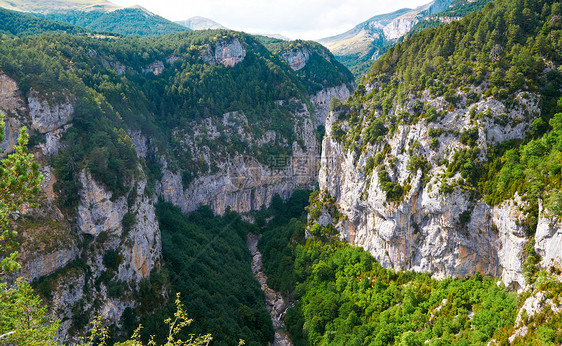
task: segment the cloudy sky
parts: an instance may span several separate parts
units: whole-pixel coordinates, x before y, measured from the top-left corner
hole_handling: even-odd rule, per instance
[[[344,32],[375,15],[386,13],[402,8],[414,8],[429,2],[431,0],[109,0],[113,2],[125,6],[138,4],[157,14],[174,21],[187,19],[194,16],[200,16],[210,18],[231,29],[255,33],[281,34],[291,38],[316,39],[334,35]]]

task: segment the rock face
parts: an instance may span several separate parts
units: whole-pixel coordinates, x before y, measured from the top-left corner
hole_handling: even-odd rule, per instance
[[[317,125],[322,124],[329,112],[329,105],[332,98],[346,99],[351,94],[346,85],[324,89],[310,97],[315,109],[311,112],[305,104],[299,104],[291,120],[296,137],[292,144],[280,132],[271,130],[264,133],[261,138],[256,138],[248,131],[249,121],[242,112],[225,113],[222,117],[214,117],[192,123],[185,128],[175,130],[175,136],[181,144],[181,150],[189,153],[189,157],[198,159],[193,164],[203,164],[208,171],[186,184],[179,171],[175,172],[169,169],[165,159],[161,160],[163,178],[156,184],[157,193],[167,201],[179,207],[185,212],[196,210],[199,206],[208,205],[216,212],[222,215],[228,206],[234,211],[246,212],[268,206],[277,193],[284,199],[288,198],[296,188],[313,189],[317,182],[319,155],[319,145],[315,132]],[[211,150],[212,147],[228,145],[236,137],[241,138],[247,147],[261,148],[277,144],[291,148],[292,153],[291,157],[271,156],[266,163],[258,161],[256,157],[239,152],[234,148],[224,151]],[[138,152],[143,152],[146,141],[133,136],[135,146]],[[285,101],[278,101],[279,105],[290,105]]]
[[[501,277],[505,284],[518,291],[526,285],[521,271],[525,255],[524,246],[529,240],[524,224],[527,216],[523,211],[526,204],[518,197],[493,207],[473,197],[471,190],[454,184],[462,178],[459,172],[449,179],[442,180],[446,169],[440,162],[445,159],[451,162],[456,151],[469,148],[460,141],[458,134],[471,128],[478,129],[477,144],[483,156],[489,146],[514,138],[522,138],[531,123],[539,114],[539,96],[522,92],[515,97],[519,104],[508,110],[494,98],[483,99],[471,104],[460,94],[456,95],[462,99],[460,108],[450,111],[443,98],[432,99],[425,95],[421,101],[434,107],[443,114],[436,123],[428,123],[425,119],[413,125],[399,125],[394,134],[386,136],[388,154],[372,173],[366,173],[367,160],[383,150],[383,144],[368,145],[359,155],[347,150],[333,138],[331,128],[336,116],[332,113],[326,122],[326,136],[323,141],[321,165],[319,176],[320,191],[335,198],[337,208],[344,215],[336,222],[342,238],[367,250],[385,267],[434,273],[435,277],[463,277],[478,272]],[[547,267],[551,262],[559,267],[561,258],[560,247],[560,224],[548,218],[541,212],[536,238],[536,247]],[[381,187],[378,170],[385,169],[391,180],[409,188],[403,199],[396,202],[390,202]],[[431,169],[413,169],[409,162],[420,157],[426,159]],[[479,113],[487,112],[488,116],[474,122],[470,117],[470,109]],[[438,147],[431,147],[430,130],[438,135]],[[449,193],[439,190],[444,181],[453,187]]]
[[[38,208],[27,208],[13,224],[22,244],[18,258],[23,268],[15,274],[29,281],[44,280],[49,290],[43,293],[52,296],[50,300],[56,316],[62,320],[58,336],[63,343],[76,342],[68,331],[73,330],[73,335],[81,335],[91,316],[100,316],[109,324],[120,324],[121,317],[126,308],[137,306],[134,297],[142,279],[147,279],[153,270],[157,270],[161,260],[161,237],[155,213],[156,196],[145,193],[147,181],[140,167],[136,180],[130,182],[131,192],[123,196],[114,196],[106,187],[95,180],[90,173],[84,170],[80,172],[80,201],[77,214],[61,211],[57,206],[57,197],[54,187],[56,180],[53,170],[49,165],[49,158],[59,152],[61,135],[71,126],[74,110],[70,96],[62,103],[32,90],[26,104],[21,95],[16,82],[4,74],[0,74],[0,110],[7,115],[6,137],[1,148],[8,149],[15,143],[20,126],[26,125],[46,138],[32,150],[44,176]],[[134,137],[140,156],[147,155],[142,145],[143,136],[135,133]],[[86,318],[86,324],[74,322]]]
[[[535,249],[537,253],[541,258],[541,266],[544,268],[556,267],[554,268],[562,268],[562,256],[561,252],[562,246],[562,223],[555,218],[550,216],[547,210],[541,208],[535,237]]]
[[[164,66],[163,62],[159,61],[155,61],[155,62],[147,66],[142,69],[143,73],[151,73],[155,75],[156,76],[160,75],[164,70],[165,67]]]
[[[260,162],[254,157],[234,152],[213,152],[208,145],[198,145],[197,140],[205,130],[209,139],[220,139],[218,127],[223,126],[222,133],[227,139],[232,139],[235,133],[242,137],[248,146],[257,144],[259,147],[280,142],[289,147],[288,141],[278,133],[273,131],[265,134],[261,139],[254,138],[247,130],[248,119],[241,113],[228,113],[219,118],[208,118],[203,124],[194,122],[190,128],[195,131],[189,133],[184,130],[177,129],[177,135],[182,141],[182,150],[189,151],[191,157],[197,158],[210,168],[208,173],[194,179],[185,187],[180,173],[170,172],[163,161],[163,177],[157,187],[157,192],[166,200],[178,206],[185,212],[192,211],[203,205],[209,205],[216,213],[223,214],[227,207],[239,212],[245,212],[269,205],[273,196],[277,193],[286,200],[296,188],[312,188],[316,181],[318,156],[318,146],[310,114],[306,106],[302,105],[303,111],[295,114],[294,129],[298,140],[291,144],[293,153],[292,157],[272,157],[269,164]],[[303,148],[296,142],[302,142]]]
[[[549,309],[556,314],[562,311],[562,307],[559,303],[555,303],[552,299],[547,298],[544,292],[539,291],[527,298],[519,311],[514,325],[516,328],[515,332],[509,337],[510,343],[513,343],[517,337],[524,337],[528,331],[528,327],[524,324],[525,317],[523,317],[524,315],[528,316],[526,318],[531,318],[535,315]]]
[[[74,109],[70,101],[60,104],[55,104],[51,105],[46,99],[41,98],[37,92],[32,91],[28,101],[31,118],[31,124],[33,129],[37,130],[41,133],[51,132],[68,123],[73,117],[74,113]]]
[[[282,53],[283,58],[290,66],[293,70],[297,71],[305,67],[307,63],[310,58],[310,52],[307,47],[300,47],[287,52]]]
[[[246,51],[238,37],[228,39],[223,39],[216,41],[214,49],[208,44],[204,45],[202,51],[202,59],[206,62],[212,65],[217,64],[221,64],[227,67],[233,67],[244,60],[246,55]]]
[[[325,121],[328,116],[330,112],[330,104],[332,99],[336,98],[344,102],[350,96],[350,92],[348,88],[344,83],[342,85],[335,87],[323,89],[316,94],[312,95],[310,99],[316,110],[314,115],[315,125],[324,125]]]
[[[402,16],[393,20],[390,24],[387,25],[382,29],[386,39],[393,40],[397,39],[403,36],[409,32],[415,24],[421,20],[416,16],[418,14],[408,13],[408,15]]]

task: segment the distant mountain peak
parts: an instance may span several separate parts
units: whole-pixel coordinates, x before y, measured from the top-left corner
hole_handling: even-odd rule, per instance
[[[99,10],[110,11],[123,8],[123,7],[105,0],[0,0],[0,7],[15,11],[39,13],[45,14],[60,11],[74,10],[83,11]]]
[[[229,29],[224,26],[208,18],[203,17],[199,16],[195,16],[186,20],[178,21],[174,22],[193,30],[197,30],[218,29]]]

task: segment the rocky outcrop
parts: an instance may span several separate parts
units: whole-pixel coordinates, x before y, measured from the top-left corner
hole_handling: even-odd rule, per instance
[[[76,322],[82,314],[87,321],[93,316],[101,316],[108,324],[119,325],[121,316],[127,307],[135,307],[134,296],[142,279],[146,278],[159,266],[161,259],[161,241],[159,228],[155,213],[156,198],[145,192],[147,182],[141,167],[134,181],[129,182],[130,193],[120,196],[115,196],[86,170],[80,171],[80,201],[76,215],[67,210],[63,211],[58,207],[54,171],[49,165],[49,160],[61,147],[61,136],[71,126],[74,110],[70,96],[62,103],[32,90],[26,104],[21,95],[14,80],[0,73],[0,110],[7,115],[6,138],[2,145],[5,149],[14,144],[21,126],[30,125],[32,134],[37,132],[46,139],[32,149],[44,175],[38,207],[24,209],[13,223],[14,229],[18,231],[18,240],[22,244],[18,259],[23,268],[15,274],[29,281],[39,280],[44,288],[40,291],[47,296],[56,316],[62,320],[58,336],[60,342],[76,342],[69,334],[70,328],[79,335],[86,326]],[[146,138],[138,131],[131,136],[141,158],[146,156]],[[109,251],[112,260],[104,260]]]
[[[316,184],[319,147],[311,114],[305,104],[301,104],[291,120],[296,138],[291,144],[280,132],[271,130],[264,133],[262,137],[256,138],[249,130],[250,125],[245,115],[240,112],[227,113],[220,117],[208,118],[202,121],[194,122],[185,128],[175,130],[175,136],[180,144],[180,149],[193,158],[193,165],[200,165],[204,170],[186,184],[180,172],[175,172],[169,169],[166,160],[161,161],[163,177],[156,186],[157,193],[166,200],[178,206],[185,212],[192,211],[203,205],[209,205],[215,212],[222,214],[229,206],[233,211],[246,212],[268,206],[276,193],[286,200],[296,188],[311,188]],[[292,156],[268,156],[267,162],[261,161],[241,150],[253,149],[258,151],[270,145],[277,145],[291,150]],[[228,150],[214,150],[218,145],[227,146]],[[288,102],[279,101],[280,107],[289,106]],[[237,138],[242,141],[243,145],[234,143]]]
[[[551,299],[547,298],[544,292],[539,291],[526,299],[518,313],[514,326],[516,327],[515,331],[509,338],[509,342],[513,343],[516,338],[526,336],[528,332],[528,327],[524,320],[529,319],[539,313],[543,312],[547,309],[549,309],[556,314],[562,311],[562,306],[558,302],[556,303]]]
[[[43,134],[57,129],[71,121],[74,114],[74,108],[70,100],[64,103],[58,103],[50,102],[43,98],[36,91],[31,91],[28,99],[29,111],[31,118],[31,127]]]
[[[156,76],[160,75],[164,70],[164,64],[160,61],[155,61],[155,62],[143,68],[142,71],[144,74],[150,73]]]
[[[239,38],[236,37],[232,38],[219,40],[214,43],[215,47],[212,47],[209,43],[203,46],[201,54],[203,60],[212,65],[217,64],[221,64],[227,67],[233,67],[244,60],[246,54],[246,50],[243,46]]]
[[[96,236],[102,232],[113,233],[117,233],[121,232],[121,221],[127,209],[127,204],[125,199],[121,198],[114,202],[111,200],[112,194],[94,180],[88,171],[82,171],[80,174],[80,181],[83,188],[80,192],[80,204],[78,208],[78,213],[77,222],[81,231],[85,234]]]
[[[10,152],[15,144],[17,143],[17,138],[21,127],[21,123],[19,114],[25,109],[25,102],[20,92],[16,82],[11,78],[0,71],[0,112],[5,116],[4,139],[0,145],[0,150]]]
[[[174,136],[181,146],[177,149],[188,153],[192,160],[193,166],[203,166],[205,170],[186,183],[181,171],[169,169],[166,159],[161,158],[162,177],[156,185],[157,194],[187,212],[192,211],[203,205],[209,205],[215,212],[222,214],[229,207],[233,210],[243,213],[269,205],[276,193],[286,200],[296,188],[312,189],[316,186],[319,162],[319,145],[316,134],[316,128],[329,112],[330,102],[333,97],[345,99],[349,96],[350,92],[346,84],[325,89],[310,97],[315,110],[310,111],[306,105],[295,100],[287,101],[277,101],[278,106],[291,108],[293,113],[292,119],[287,120],[292,123],[295,136],[292,143],[278,131],[272,130],[265,131],[258,139],[248,129],[252,126],[242,112],[232,112],[198,121],[194,121],[184,128],[176,128]],[[288,156],[269,156],[266,162],[258,160],[256,156],[240,150],[242,148],[259,151],[271,145],[278,145],[291,149],[292,154]],[[133,145],[143,153],[146,140],[133,135]],[[234,142],[237,138],[242,142],[243,146]],[[219,147],[227,150],[212,150]]]
[[[335,87],[327,88],[323,89],[314,95],[312,95],[310,99],[315,108],[314,118],[316,126],[324,125],[325,121],[329,114],[330,110],[330,106],[331,100],[335,98],[341,100],[343,103],[350,95],[350,91],[347,86],[347,85],[343,84]]]
[[[309,50],[306,46],[296,48],[292,50],[284,52],[281,55],[283,58],[290,66],[294,71],[300,70],[305,67],[310,57],[311,52]]]
[[[0,71],[0,109],[5,112],[14,115],[16,115],[20,109],[24,108],[24,101],[20,94],[20,92],[16,82],[11,78]]]
[[[390,40],[394,40],[400,38],[406,34],[412,29],[414,25],[418,23],[421,18],[418,18],[417,14],[412,14],[410,13],[406,15],[395,19],[390,23],[383,28],[383,32],[386,39]]]
[[[461,174],[457,172],[453,177],[445,178],[444,159],[451,163],[455,152],[469,147],[461,143],[459,133],[471,128],[478,129],[477,146],[482,150],[480,158],[484,156],[489,146],[511,139],[524,137],[531,123],[539,114],[539,97],[533,94],[521,93],[515,98],[518,104],[509,109],[492,98],[483,98],[471,105],[459,92],[460,106],[452,111],[442,98],[431,99],[426,93],[420,101],[436,108],[442,115],[434,124],[424,120],[412,125],[399,125],[395,132],[383,140],[391,147],[383,161],[370,172],[366,172],[367,161],[382,151],[385,143],[369,145],[359,154],[347,150],[333,138],[331,131],[332,124],[336,119],[334,113],[329,116],[326,123],[326,136],[323,141],[321,166],[319,181],[321,191],[335,198],[337,208],[344,216],[336,222],[342,238],[368,250],[384,267],[433,273],[435,277],[464,277],[477,272],[502,277],[503,282],[512,289],[521,290],[526,286],[522,271],[522,262],[526,255],[523,247],[529,240],[526,225],[525,202],[518,197],[497,206],[491,206],[475,198],[469,187],[463,187]],[[541,213],[536,239],[537,252],[541,255],[545,266],[549,263],[560,263],[560,229],[560,224]],[[391,180],[405,187],[406,193],[400,201],[388,201],[378,174],[381,169],[385,169]],[[425,168],[411,168],[410,161],[421,157],[429,162]],[[431,146],[430,130],[438,135],[438,146]],[[454,187],[449,193],[439,189],[445,182]],[[469,114],[487,114],[476,121]]]
[[[535,238],[535,249],[537,253],[541,258],[541,266],[546,269],[550,269],[552,267],[562,269],[562,223],[559,218],[551,216],[547,210],[543,209],[541,205]]]
[[[160,259],[161,246],[158,225],[156,219],[154,205],[155,201],[145,196],[146,180],[141,180],[134,184],[137,195],[133,197],[133,204],[129,205],[127,196],[122,196],[116,199],[112,198],[112,193],[94,180],[89,172],[82,171],[80,175],[81,184],[83,188],[80,193],[77,222],[81,232],[96,237],[104,232],[109,239],[104,250],[111,248],[119,250],[123,258],[123,263],[119,268],[117,276],[119,280],[137,282],[148,274]],[[126,230],[123,225],[123,219],[127,213],[134,215],[135,224]],[[127,245],[123,246],[122,242],[126,239],[130,239]],[[96,263],[100,261],[92,261]]]

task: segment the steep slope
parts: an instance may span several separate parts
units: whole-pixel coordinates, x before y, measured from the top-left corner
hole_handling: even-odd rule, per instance
[[[192,17],[186,20],[180,21],[176,21],[175,23],[179,24],[188,28],[192,30],[196,30],[219,29],[228,29],[220,24],[208,18],[196,16],[197,17]]]
[[[72,34],[84,34],[88,33],[88,30],[69,24],[37,18],[17,12],[0,8],[0,33],[15,35],[19,36],[32,35],[48,32],[60,32]]]
[[[0,1],[0,7],[10,10],[22,12],[35,16],[59,22],[67,23],[98,32],[137,36],[157,36],[188,31],[189,29],[148,11],[140,6],[136,6],[124,8],[104,0],[83,0],[23,1],[18,0],[14,1]],[[3,22],[4,25],[11,22]]]
[[[353,72],[356,77],[360,77],[368,71],[373,62],[399,41],[407,34],[420,31],[429,27],[433,27],[459,19],[470,13],[481,9],[489,0],[472,1],[468,0],[437,0],[415,9],[403,9],[387,14],[376,16],[358,25],[351,30],[343,34],[328,38],[321,39],[317,41],[328,47],[337,58],[341,62]]]
[[[551,1],[528,2],[512,0],[502,0],[488,4],[483,11],[442,27],[421,32],[395,47],[375,63],[365,81],[345,104],[334,103],[333,111],[326,124],[327,134],[324,140],[320,185],[323,195],[315,217],[322,226],[334,223],[343,238],[368,250],[384,267],[429,272],[437,277],[454,276],[463,277],[477,272],[501,276],[505,285],[520,291],[532,282],[538,269],[557,272],[562,262],[559,249],[561,222],[557,207],[560,172],[549,164],[558,154],[555,144],[559,129],[558,120],[562,104],[555,104],[561,93],[562,77],[559,35],[561,27],[559,3]]]
[[[91,10],[86,11],[80,10],[54,11],[45,14],[44,17],[48,19],[64,22],[86,28],[93,31],[114,33],[116,34],[147,37],[157,36],[188,31],[188,28],[172,22],[141,7],[129,7],[109,11]]]
[[[0,108],[7,116],[6,139],[1,147],[10,149],[19,128],[24,125],[31,129],[33,149],[46,177],[39,208],[29,210],[18,222],[23,251],[20,260],[24,269],[18,274],[35,281],[36,288],[52,303],[58,302],[56,315],[62,319],[61,340],[70,342],[84,332],[91,317],[101,315],[104,321],[116,325],[116,333],[135,322],[137,317],[154,311],[165,299],[166,276],[162,272],[162,249],[159,224],[156,219],[156,205],[158,198],[171,202],[186,212],[207,204],[219,214],[233,210],[242,212],[268,205],[275,193],[287,198],[297,186],[309,188],[316,185],[319,147],[316,119],[324,120],[331,97],[347,98],[352,80],[330,56],[322,62],[328,69],[341,72],[334,80],[319,80],[295,73],[282,56],[273,54],[250,35],[228,31],[208,31],[173,35],[155,39],[78,36],[56,33],[22,37],[2,36],[0,47]],[[248,260],[248,277],[253,280]],[[247,252],[243,239],[239,244]]]

